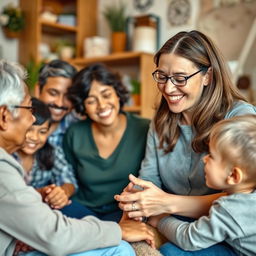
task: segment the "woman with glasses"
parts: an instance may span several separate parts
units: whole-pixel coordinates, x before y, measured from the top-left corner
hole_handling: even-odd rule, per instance
[[[142,219],[142,217],[149,217],[149,223],[157,228],[166,238],[170,237],[171,224],[168,220],[168,215],[176,215],[180,218],[186,218],[190,220],[207,214],[213,201],[224,194],[219,191],[208,188],[205,182],[203,157],[208,153],[209,132],[212,126],[220,120],[249,113],[255,114],[254,107],[246,101],[232,82],[228,70],[220,52],[209,38],[198,30],[189,32],[180,32],[168,40],[156,54],[154,58],[156,69],[152,74],[162,98],[149,131],[145,158],[142,163],[140,174],[140,179],[130,175],[130,183],[123,194],[114,196],[119,202],[120,208],[127,212],[130,218]],[[197,252],[197,255],[236,255],[226,244],[219,244]],[[167,243],[160,248],[162,255],[195,255],[178,248],[171,243]]]

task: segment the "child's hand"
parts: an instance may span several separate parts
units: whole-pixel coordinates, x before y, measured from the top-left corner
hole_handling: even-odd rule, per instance
[[[159,214],[161,215],[153,216],[149,217],[147,223],[156,228],[158,224],[161,219],[167,216],[170,216],[170,214]]]
[[[69,204],[70,202],[70,201],[64,190],[59,186],[57,186],[54,184],[47,186],[44,191],[45,193],[44,201],[49,204],[52,208],[56,209],[60,209]]]

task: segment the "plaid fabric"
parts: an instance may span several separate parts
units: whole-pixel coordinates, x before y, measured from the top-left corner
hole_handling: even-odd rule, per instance
[[[51,145],[55,146],[59,146],[62,147],[62,143],[64,135],[66,131],[72,123],[73,123],[79,120],[75,115],[74,112],[71,112],[71,113],[65,116],[61,121],[59,125],[55,131],[48,137],[48,141]]]
[[[72,166],[68,163],[65,157],[63,150],[59,147],[55,147],[54,155],[55,153],[54,161],[54,165],[52,169],[50,170],[42,170],[39,168],[37,160],[35,158],[34,163],[32,169],[29,173],[25,173],[25,177],[24,177],[27,184],[33,186],[34,188],[38,188],[46,186],[51,184],[55,184],[58,186],[62,185],[65,183],[70,183],[74,185],[76,190],[78,188],[77,181],[75,177],[74,171]]]

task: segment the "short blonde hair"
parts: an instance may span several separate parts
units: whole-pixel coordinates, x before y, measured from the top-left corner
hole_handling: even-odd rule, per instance
[[[250,178],[256,178],[256,115],[250,114],[238,116],[227,119],[220,121],[214,125],[211,131],[210,136],[210,141],[220,155],[222,159],[225,163],[245,169]]]

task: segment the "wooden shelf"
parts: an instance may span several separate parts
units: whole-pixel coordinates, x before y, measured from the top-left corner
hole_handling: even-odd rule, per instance
[[[63,30],[64,32],[67,31],[73,32],[77,32],[77,27],[65,25],[64,24],[49,22],[45,20],[41,19],[40,18],[40,22],[42,26],[48,27],[55,30]]]
[[[155,70],[155,65],[153,61],[153,55],[141,52],[127,52],[117,53],[105,56],[90,58],[83,58],[84,54],[84,38],[97,35],[97,0],[20,0],[20,5],[25,14],[26,20],[26,26],[19,40],[19,60],[21,64],[26,65],[32,59],[37,63],[41,62],[40,47],[42,43],[48,45],[53,52],[55,43],[61,39],[69,39],[76,47],[75,58],[68,61],[79,69],[96,62],[101,62],[122,74],[138,80],[141,84],[139,100],[140,106],[125,106],[125,110],[135,112],[144,117],[153,118],[157,92],[157,88],[151,74]],[[56,15],[61,15],[67,10],[74,12],[76,19],[76,26],[69,26],[64,24],[49,22],[41,18],[41,12],[47,8],[54,10]]]
[[[141,106],[124,106],[124,110],[129,112],[133,112],[140,113],[141,111]]]
[[[20,0],[20,6],[24,13],[26,26],[19,40],[19,60],[21,64],[26,65],[32,59],[37,63],[41,62],[40,49],[40,45],[43,43],[49,46],[51,53],[55,53],[54,45],[62,39],[68,40],[71,44],[75,45],[76,50],[75,55],[76,58],[81,58],[83,55],[84,38],[94,36],[97,34],[97,12],[98,5],[96,0]],[[40,17],[43,11],[50,9],[56,16],[71,12],[75,17],[77,26],[71,26],[59,23],[50,22]]]
[[[97,57],[85,58],[77,58],[70,61],[75,65],[79,65],[78,66],[82,65],[86,65],[91,64],[97,62],[103,62],[107,64],[112,65],[118,63],[118,65],[121,64],[129,65],[137,63],[140,59],[142,55],[146,55],[152,58],[152,54],[145,53],[141,52],[130,52],[126,51],[128,52],[116,53],[110,55]]]

